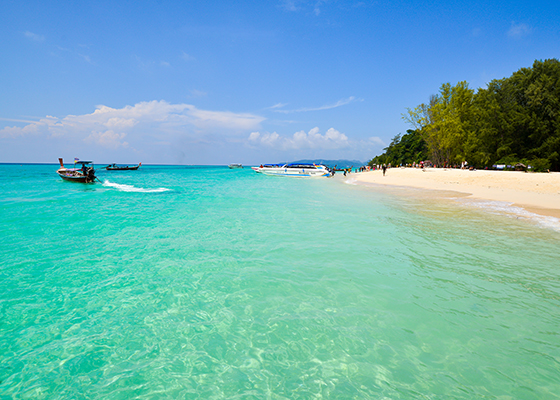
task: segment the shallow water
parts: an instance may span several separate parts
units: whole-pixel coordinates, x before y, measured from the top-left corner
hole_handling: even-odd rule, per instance
[[[527,399],[560,398],[560,233],[543,225],[482,208],[397,195],[370,188],[346,185],[340,179],[306,179],[262,176],[248,169],[233,170],[223,167],[142,166],[138,171],[98,173],[102,183],[88,185],[62,181],[55,173],[56,165],[0,165],[0,230],[0,398],[186,398],[190,399],[271,398],[366,398]]]

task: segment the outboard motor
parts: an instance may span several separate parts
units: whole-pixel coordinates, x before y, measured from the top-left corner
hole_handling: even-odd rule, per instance
[[[89,167],[87,173],[88,180],[92,182],[94,181],[96,177],[95,176],[95,172],[93,168],[94,167]]]

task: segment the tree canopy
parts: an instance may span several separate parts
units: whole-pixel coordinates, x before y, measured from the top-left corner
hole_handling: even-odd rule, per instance
[[[407,135],[397,135],[381,155],[372,160],[402,164],[417,162],[420,155],[424,155],[436,165],[452,165],[467,161],[471,165],[487,167],[497,163],[513,164],[519,162],[532,165],[535,170],[560,170],[560,63],[556,58],[543,61],[536,60],[531,68],[521,68],[510,77],[491,81],[486,87],[475,92],[464,80],[453,86],[449,83],[442,84],[437,95],[432,95],[427,103],[408,110],[402,117],[416,129],[407,131]],[[425,153],[418,152],[421,147]]]
[[[391,143],[385,150],[384,154],[376,157],[369,162],[369,165],[378,165],[387,164],[398,165],[422,161],[428,158],[427,147],[425,142],[418,130],[408,130],[406,134],[401,137],[400,134],[394,137]]]

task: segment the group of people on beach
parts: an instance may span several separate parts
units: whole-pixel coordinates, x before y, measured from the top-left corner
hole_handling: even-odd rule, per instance
[[[391,166],[390,162],[389,164],[375,165],[374,165],[372,169],[375,170],[382,170],[383,172],[383,176],[385,176],[386,170],[391,167]],[[367,170],[369,171],[369,167]]]

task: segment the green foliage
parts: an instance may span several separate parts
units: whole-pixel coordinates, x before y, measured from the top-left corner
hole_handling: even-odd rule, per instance
[[[511,77],[492,81],[483,89],[479,89],[475,94],[465,81],[452,86],[448,82],[442,85],[437,95],[431,96],[428,104],[422,104],[413,109],[408,109],[402,118],[415,128],[415,134],[422,138],[431,161],[436,165],[457,164],[465,160],[479,167],[491,166],[499,160],[524,160],[533,166],[533,170],[549,170],[560,171],[560,62],[556,59],[542,61],[536,60],[531,68],[523,68],[514,73]],[[397,135],[384,154],[373,159],[394,163],[410,163],[416,161],[414,153],[403,151],[409,144]]]
[[[536,172],[549,172],[551,164],[548,159],[538,158],[529,159],[525,158],[520,158],[514,155],[509,155],[496,161],[496,164],[499,164],[509,166],[504,169],[509,170],[514,170],[516,165],[520,163],[526,166],[529,171]]]
[[[419,131],[415,130],[408,130],[406,134],[402,136],[399,134],[394,137],[390,145],[384,149],[385,153],[372,159],[368,164],[371,166],[376,165],[387,164],[398,165],[422,161],[426,159],[427,155],[427,149],[426,144]]]
[[[549,171],[551,166],[551,162],[547,159],[539,158],[537,158],[532,160],[528,161],[527,165],[529,165],[533,168],[531,170],[535,172],[545,172]]]

